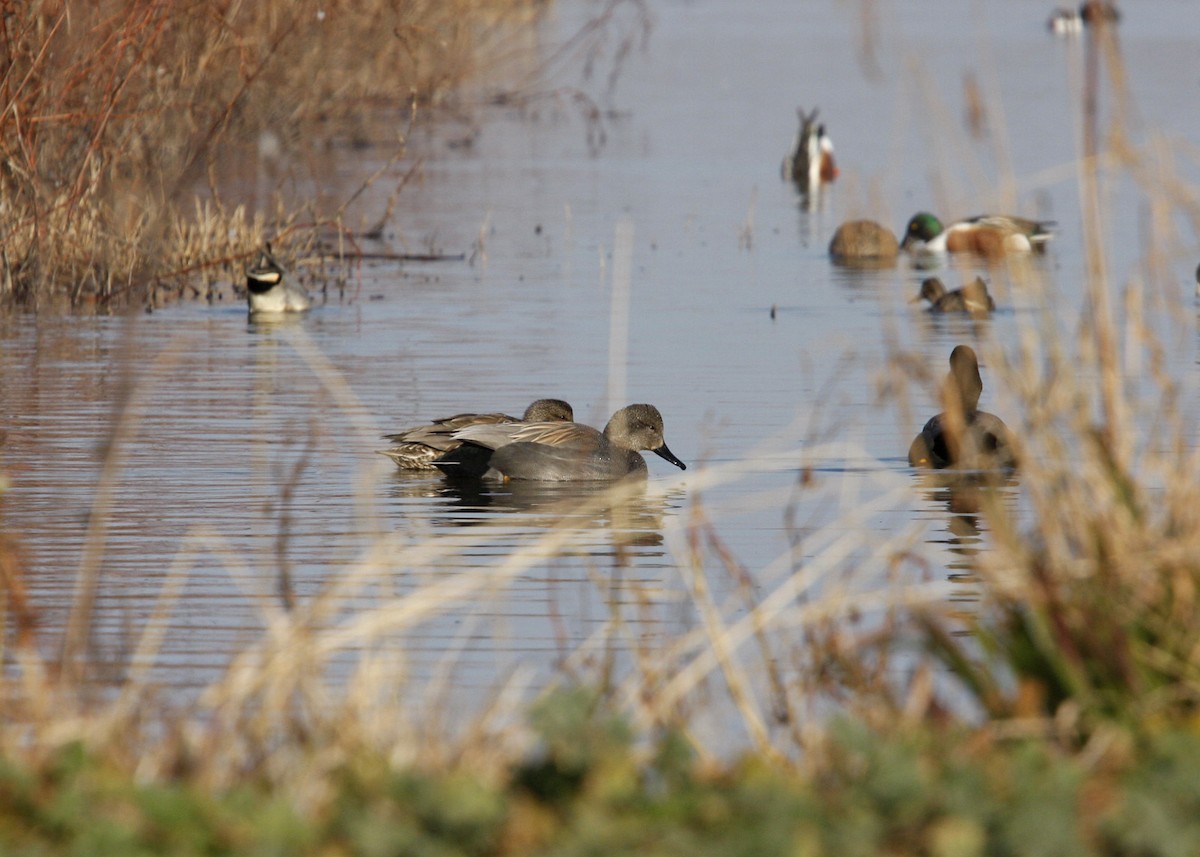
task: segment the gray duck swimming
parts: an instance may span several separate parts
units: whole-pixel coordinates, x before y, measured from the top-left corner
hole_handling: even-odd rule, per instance
[[[663,436],[663,420],[658,408],[648,404],[633,404],[620,409],[612,417],[603,431],[577,423],[503,423],[471,426],[455,432],[453,436],[462,446],[435,461],[434,465],[451,477],[470,478],[491,475],[517,480],[563,481],[613,480],[631,476],[645,478],[649,470],[640,450],[651,451],[683,470],[687,466],[670,451]]]
[[[394,445],[378,452],[390,458],[403,470],[435,470],[434,461],[449,452],[457,449],[463,442],[453,437],[455,432],[474,425],[507,423],[518,424],[525,422],[558,423],[573,421],[573,409],[567,402],[557,399],[538,399],[529,405],[520,419],[501,413],[464,413],[432,421],[430,424],[407,429],[400,432],[383,436]]]

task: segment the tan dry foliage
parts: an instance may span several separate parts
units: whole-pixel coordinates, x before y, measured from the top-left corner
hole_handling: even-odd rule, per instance
[[[6,6],[0,24],[0,138],[0,294],[28,302],[64,292],[75,302],[107,299],[155,278],[245,257],[262,238],[261,211],[248,219],[233,206],[214,205],[204,216],[218,221],[216,230],[193,223],[195,195],[221,158],[244,158],[248,152],[317,142],[349,132],[369,104],[409,105],[413,113],[433,105],[496,56],[515,23],[528,23],[542,5],[532,0],[459,0],[394,3],[383,0],[267,0],[260,2],[113,0],[81,4],[35,0]],[[227,237],[213,244],[196,238],[216,233]]]

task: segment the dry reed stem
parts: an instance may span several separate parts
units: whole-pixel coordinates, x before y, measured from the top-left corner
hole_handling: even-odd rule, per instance
[[[694,604],[699,612],[710,651],[731,695],[733,703],[750,735],[755,747],[769,758],[775,757],[763,719],[757,708],[753,695],[732,659],[732,652],[723,622],[714,604],[703,569],[702,549],[693,542],[690,553],[693,561],[683,568],[691,572],[686,575],[688,587]],[[689,528],[695,538],[696,524],[695,519]],[[693,517],[698,511],[697,507],[693,506]]]
[[[632,287],[632,267],[634,232],[634,224],[630,217],[622,217],[616,224],[614,237],[611,294],[608,382],[608,412],[613,413],[626,402],[630,302]]]
[[[59,661],[59,669],[66,678],[74,682],[82,678],[82,661],[85,657],[91,630],[92,614],[106,542],[114,491],[126,464],[128,448],[148,405],[151,383],[147,385],[133,385],[129,390],[128,398],[119,403],[117,417],[92,504],[75,588]],[[159,355],[154,364],[159,371],[157,378],[167,377],[184,352],[178,341]]]
[[[835,572],[843,568],[861,546],[861,531],[852,525],[870,514],[890,508],[906,494],[907,488],[903,487],[875,501],[851,510],[846,518],[833,522],[827,529],[842,533],[823,548],[800,570],[787,577],[750,612],[724,631],[727,646],[736,650],[757,632],[767,628],[803,627],[809,623],[884,605],[898,592],[891,588],[879,591],[851,592],[844,586],[835,587],[832,592],[811,597],[811,589],[836,578]],[[667,709],[692,690],[719,665],[715,653],[694,634],[680,639],[668,654],[673,661],[683,664],[659,694],[661,704]],[[891,557],[912,552],[918,532],[914,531],[886,541],[870,552],[859,569],[885,568]],[[929,597],[945,598],[946,584],[930,588]],[[905,596],[895,603],[924,603],[920,593],[916,599]],[[790,562],[789,558],[780,556],[779,563]]]

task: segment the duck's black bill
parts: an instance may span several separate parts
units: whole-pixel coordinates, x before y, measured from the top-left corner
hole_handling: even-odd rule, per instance
[[[680,468],[682,470],[687,470],[686,465],[672,453],[665,443],[656,449],[651,450],[652,452]]]

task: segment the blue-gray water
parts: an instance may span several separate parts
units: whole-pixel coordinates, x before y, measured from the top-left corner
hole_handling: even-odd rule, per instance
[[[617,648],[663,650],[699,624],[689,591],[687,529],[698,499],[733,566],[704,554],[713,596],[733,622],[747,603],[732,566],[746,570],[757,600],[845,536],[851,543],[834,571],[859,568],[869,582],[887,564],[873,552],[896,539],[924,556],[952,599],[974,598],[963,557],[987,545],[983,521],[943,490],[920,488],[904,460],[909,440],[937,405],[919,384],[893,397],[881,388],[890,355],[904,350],[940,377],[954,343],[1013,350],[1042,298],[991,270],[1001,307],[990,323],[930,318],[907,303],[925,274],[907,265],[868,273],[831,267],[825,248],[839,221],[871,216],[898,232],[919,208],[952,217],[1004,210],[1058,221],[1059,235],[1034,268],[1061,308],[1060,336],[1075,337],[1084,301],[1085,270],[1077,177],[1084,39],[1054,39],[1043,28],[1052,3],[878,3],[877,42],[864,43],[859,4],[713,1],[657,3],[651,35],[622,60],[610,88],[611,52],[583,79],[578,60],[523,106],[486,104],[487,88],[463,108],[479,131],[471,146],[448,145],[467,131],[451,122],[417,133],[405,158],[358,200],[349,217],[370,223],[415,159],[424,160],[373,251],[465,253],[467,260],[424,263],[367,262],[351,270],[345,293],[280,326],[248,322],[244,307],[186,302],[124,317],[11,314],[2,318],[4,526],[20,540],[45,651],[52,652],[68,611],[116,414],[128,418],[105,529],[95,649],[119,662],[136,642],[187,536],[200,546],[154,673],[168,687],[197,688],[217,676],[235,650],[259,638],[284,573],[301,600],[332,587],[383,534],[396,538],[397,562],[343,606],[343,619],[440,579],[490,570],[559,521],[565,492],[491,486],[478,495],[447,487],[437,475],[403,475],[375,452],[383,432],[466,410],[519,411],[536,396],[568,398],[582,421],[602,426],[615,405],[649,400],[663,411],[669,446],[690,465],[684,474],[652,455],[649,496],[591,514],[565,548],[491,587],[476,589],[407,629],[395,652],[420,677],[449,660],[462,687],[488,687],[523,666],[540,675],[577,657],[597,661],[615,609],[622,619]],[[1200,115],[1192,106],[1200,59],[1190,3],[1131,4],[1118,36],[1134,108],[1122,129],[1154,170],[1176,169],[1180,188],[1195,187]],[[1187,407],[1194,407],[1196,237],[1183,219],[1153,220],[1154,208],[1124,171],[1104,186],[1113,297],[1138,282],[1167,310],[1151,315]],[[796,127],[795,107],[821,108],[843,175],[810,210],[778,173]],[[343,199],[392,155],[386,146],[334,151],[316,177],[293,165],[329,199]],[[621,222],[633,228],[627,342],[612,335],[614,246]],[[591,3],[559,3],[538,34],[547,53],[596,9]],[[965,128],[964,76],[977,80],[986,111],[983,137]],[[602,109],[603,141],[590,140],[572,87]],[[985,361],[984,407],[1014,418]],[[739,479],[708,486],[709,468],[753,462]],[[454,549],[412,566],[403,551],[413,543]],[[940,272],[955,286],[978,271],[969,266]],[[1107,134],[1112,98],[1106,81],[1100,123]],[[1165,255],[1150,257],[1143,238],[1149,231]],[[371,127],[395,136],[386,115]]]

